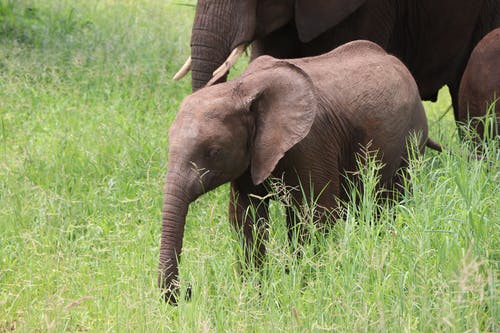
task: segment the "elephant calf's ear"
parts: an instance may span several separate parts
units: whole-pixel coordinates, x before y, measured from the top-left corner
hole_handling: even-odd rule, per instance
[[[256,131],[252,149],[251,164],[251,172],[253,183],[257,185],[263,182],[272,172],[279,161],[289,149],[299,142],[309,133],[318,109],[318,105],[315,87],[307,74],[296,66],[284,61],[278,61],[270,69],[262,70],[259,74],[247,76],[245,83],[253,87],[257,87],[253,94],[255,98],[252,103],[251,112],[256,112]]]
[[[363,4],[367,0],[296,0],[295,5],[295,18],[299,39],[303,42],[308,42],[317,37],[322,33],[338,24],[345,19]]]

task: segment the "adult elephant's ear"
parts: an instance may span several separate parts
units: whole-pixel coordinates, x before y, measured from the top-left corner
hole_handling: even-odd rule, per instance
[[[255,121],[255,133],[251,147],[251,175],[254,185],[262,183],[272,172],[279,161],[287,151],[299,142],[309,133],[318,109],[318,99],[316,90],[310,78],[302,69],[288,62],[277,60],[268,56],[263,56],[251,63],[242,79],[241,85],[245,92],[245,96],[249,97],[246,103],[248,112],[251,112]]]
[[[299,38],[303,42],[308,42],[320,35],[322,33],[336,25],[346,18],[362,5],[367,0],[296,0],[295,5],[295,20]]]

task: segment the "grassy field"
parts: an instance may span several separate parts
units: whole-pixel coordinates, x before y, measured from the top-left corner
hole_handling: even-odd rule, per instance
[[[373,223],[373,199],[368,195],[359,207],[350,206],[345,220],[339,221],[328,236],[313,232],[314,243],[304,248],[303,258],[298,262],[287,248],[283,206],[272,205],[267,260],[263,273],[249,272],[243,280],[237,272],[237,259],[240,247],[227,222],[227,185],[205,196],[191,206],[186,228],[181,275],[183,287],[192,286],[193,298],[175,308],[161,302],[156,287],[162,192],[167,163],[168,129],[183,98],[190,90],[190,80],[173,83],[170,78],[188,56],[190,30],[194,8],[163,0],[30,0],[0,0],[0,332],[66,331],[197,332],[310,332],[314,331],[377,332],[498,331],[500,316],[498,290],[500,247],[500,153],[494,144],[487,150],[487,162],[469,158],[469,149],[458,140],[451,112],[445,113],[451,101],[445,89],[436,104],[426,103],[431,135],[447,148],[441,155],[431,151],[412,165],[412,193],[381,215],[381,222]]]

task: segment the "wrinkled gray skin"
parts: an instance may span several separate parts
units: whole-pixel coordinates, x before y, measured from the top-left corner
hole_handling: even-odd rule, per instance
[[[482,121],[478,121],[485,116],[490,104],[495,102],[492,112],[496,115],[497,120],[495,133],[500,135],[500,27],[486,35],[477,45],[472,53],[461,81],[459,93],[459,113],[458,120],[466,124],[471,119],[471,125],[477,132],[477,140],[483,139],[484,133],[484,126]]]
[[[252,58],[265,54],[280,58],[295,58],[318,55],[329,51],[347,42],[360,39],[371,40],[399,58],[410,69],[418,85],[423,100],[435,100],[439,89],[446,84],[450,87],[456,120],[459,83],[471,51],[483,36],[500,25],[500,0],[198,0],[191,38],[192,74],[192,86],[194,91],[204,86],[210,79],[214,70],[222,64],[233,48],[241,44],[252,44]]]
[[[228,82],[204,88],[186,97],[170,129],[168,168],[164,197],[159,270],[159,285],[165,293],[165,299],[175,304],[178,275],[178,263],[181,254],[184,228],[189,204],[202,194],[231,181],[231,193],[229,219],[237,231],[241,233],[248,260],[254,255],[254,261],[258,266],[265,252],[263,240],[267,237],[265,225],[268,199],[256,200],[268,195],[266,181],[271,176],[284,179],[285,185],[294,187],[303,183],[307,199],[312,194],[318,199],[318,208],[315,214],[318,223],[325,223],[328,215],[337,207],[339,199],[347,199],[344,187],[348,172],[356,169],[355,154],[371,142],[370,150],[376,150],[384,166],[380,173],[382,186],[391,189],[398,178],[397,170],[406,165],[406,141],[412,131],[421,135],[420,150],[424,149],[427,138],[427,121],[415,81],[404,65],[375,44],[365,41],[356,41],[342,46],[322,56],[290,60],[278,60],[269,56],[260,57],[251,63],[241,77]],[[299,205],[304,197],[299,190],[292,190],[293,203]],[[295,219],[291,210],[287,210],[287,220],[289,231],[293,228]],[[255,219],[245,213],[252,204],[257,209]],[[259,237],[255,239],[252,231],[255,225]],[[314,193],[310,193],[308,184],[314,184]]]

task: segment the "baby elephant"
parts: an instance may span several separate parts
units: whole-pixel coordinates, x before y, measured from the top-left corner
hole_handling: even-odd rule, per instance
[[[268,214],[269,187],[265,181],[271,176],[282,179],[287,187],[293,188],[291,195],[293,204],[300,205],[303,199],[315,196],[319,208],[329,213],[337,207],[339,199],[347,199],[346,180],[356,169],[356,154],[369,144],[371,150],[376,150],[383,167],[380,172],[381,185],[390,189],[398,178],[397,171],[404,166],[407,155],[407,140],[413,132],[421,137],[419,148],[422,152],[427,141],[427,121],[415,81],[402,63],[375,44],[367,41],[354,41],[321,56],[289,60],[279,60],[265,55],[253,61],[240,77],[228,82],[204,88],[186,97],[170,129],[169,135],[170,145],[163,209],[159,272],[159,285],[168,301],[175,303],[178,275],[178,263],[181,254],[185,221],[189,204],[201,195],[227,182],[231,182],[229,219],[237,231],[241,233],[247,258],[259,264],[265,250],[262,240],[266,238],[266,221]],[[287,220],[289,231],[294,227],[293,209],[287,209]],[[318,212],[318,223],[326,222],[326,213]]]
[[[477,131],[477,139],[483,139],[484,135],[484,125],[480,118],[485,116],[490,104],[495,102],[492,112],[496,115],[496,134],[500,134],[500,31],[499,27],[488,34],[477,44],[472,53],[462,78],[459,93],[459,101],[458,120],[465,123],[471,120],[471,124],[474,130]]]

